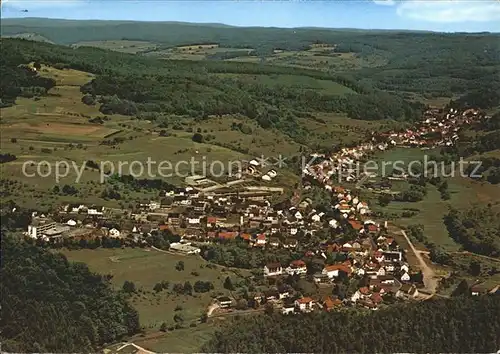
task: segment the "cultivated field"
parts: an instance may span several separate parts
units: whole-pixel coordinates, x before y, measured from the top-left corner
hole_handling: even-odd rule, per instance
[[[146,349],[161,353],[194,353],[199,352],[202,345],[211,339],[219,323],[205,323],[203,324],[199,324],[194,328],[177,329],[166,333],[160,332],[151,333],[144,336],[136,336],[128,340]]]

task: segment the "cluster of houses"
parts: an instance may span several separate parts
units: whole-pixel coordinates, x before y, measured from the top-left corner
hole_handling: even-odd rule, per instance
[[[333,189],[332,180],[354,183],[371,178],[377,171],[368,172],[365,166],[360,162],[376,151],[383,151],[393,147],[419,147],[423,149],[428,149],[443,146],[452,146],[459,140],[459,132],[463,126],[473,124],[488,117],[478,110],[470,109],[461,111],[452,108],[446,112],[441,109],[430,109],[425,112],[422,120],[417,123],[413,128],[409,128],[399,131],[391,131],[383,133],[373,133],[371,141],[357,146],[343,148],[329,156],[322,154],[311,154],[313,163],[306,165],[302,172],[307,176],[311,176],[324,184],[326,189]]]
[[[299,306],[297,302],[292,306],[287,307],[285,302],[281,302],[283,313],[291,313],[303,310],[307,312],[315,309],[331,309],[332,302],[336,307],[345,305],[350,306],[356,305],[376,310],[387,295],[392,299],[397,298],[417,298],[419,294],[417,287],[422,281],[421,273],[412,272],[409,265],[404,261],[404,252],[393,238],[381,234],[377,237],[367,233],[354,241],[340,245],[335,243],[323,246],[320,255],[324,256],[326,261],[321,272],[310,274],[318,287],[324,286],[328,287],[341,281],[355,279],[361,283],[358,289],[347,297],[341,299],[330,296],[322,300],[318,298],[294,299],[301,304],[309,304]],[[305,277],[309,273],[306,262],[301,259],[292,261],[289,265],[283,265],[279,263],[270,263],[265,265],[263,271],[265,277],[281,278],[291,276]],[[329,263],[325,254],[332,252],[343,255],[346,260],[337,262]],[[282,300],[288,296],[281,294],[273,300]]]
[[[375,310],[389,298],[415,298],[419,296],[416,284],[422,283],[421,274],[413,271],[405,261],[404,252],[386,231],[387,225],[373,220],[369,205],[354,192],[335,183],[332,177],[339,176],[345,181],[356,183],[371,175],[358,172],[356,165],[373,151],[386,149],[392,146],[445,146],[457,140],[460,127],[482,117],[480,112],[473,110],[461,112],[452,109],[447,113],[437,110],[429,110],[416,128],[402,132],[390,132],[358,146],[342,149],[331,156],[315,155],[317,159],[303,170],[305,177],[318,183],[331,195],[332,207],[322,211],[316,210],[313,201],[307,197],[295,205],[288,201],[274,205],[271,201],[283,189],[279,188],[249,186],[244,183],[201,189],[204,179],[196,178],[186,187],[174,187],[161,193],[158,199],[139,203],[134,210],[119,210],[120,218],[114,218],[113,210],[80,204],[63,205],[57,213],[58,223],[49,217],[34,215],[26,234],[33,238],[53,241],[65,238],[110,237],[142,243],[155,232],[167,230],[182,237],[180,241],[170,245],[170,251],[188,254],[199,254],[200,249],[191,245],[192,242],[219,242],[223,240],[243,240],[251,247],[279,248],[304,251],[303,257],[288,264],[267,263],[262,272],[266,278],[303,277],[308,276],[318,287],[331,286],[347,279],[359,281],[361,286],[347,296],[306,297],[298,296],[288,287],[281,287],[256,295],[255,302],[272,302],[285,313],[296,313],[323,310],[329,311],[342,306],[359,306]],[[244,173],[269,182],[277,176],[277,172],[272,169],[263,174],[258,160],[251,160]],[[327,237],[313,243],[307,240],[325,229],[329,235],[350,235],[349,240],[338,244]],[[325,260],[322,271],[310,271],[306,263],[312,256]],[[343,261],[337,261],[330,258],[331,254],[341,254]],[[231,302],[223,298],[223,307],[230,307]],[[311,184],[305,183],[304,190],[311,188]]]
[[[388,139],[391,144],[414,147],[431,148],[442,146],[453,146],[459,138],[458,134],[462,126],[472,124],[486,117],[483,113],[475,109],[469,109],[461,111],[451,108],[447,112],[441,109],[429,109],[424,114],[423,120],[418,123],[413,129],[407,129],[402,132],[391,132],[381,135]]]
[[[311,155],[313,163],[319,160],[321,162],[306,165],[302,171],[304,175],[312,177],[325,185],[326,190],[333,190],[333,180],[340,182],[354,183],[366,176],[365,170],[361,171],[360,160],[368,155],[368,154],[377,150],[384,150],[388,147],[387,143],[373,144],[375,143],[367,143],[354,147],[348,148],[344,148],[328,157],[323,154],[315,154]]]
[[[442,109],[432,108],[425,112],[422,120],[417,123],[414,128],[406,129],[403,131],[380,134],[380,137],[386,138],[392,145],[411,147],[432,148],[443,146],[451,146],[455,144],[459,138],[458,134],[463,126],[473,124],[487,117],[481,111],[474,109],[468,109],[460,111],[457,109],[450,108],[448,112]]]
[[[368,205],[350,192],[340,187],[332,188],[335,203],[331,211],[321,212],[316,210],[311,199],[306,198],[296,206],[288,202],[272,205],[271,199],[279,191],[247,187],[238,185],[231,188],[223,188],[208,192],[201,192],[194,187],[176,187],[163,192],[160,199],[139,203],[135,212],[119,210],[119,218],[114,218],[113,210],[100,207],[90,206],[80,203],[62,206],[57,214],[60,228],[50,233],[45,232],[47,225],[43,230],[36,226],[43,218],[35,217],[28,233],[33,239],[43,235],[45,240],[54,240],[78,234],[80,238],[84,230],[93,235],[100,231],[101,236],[135,240],[133,242],[141,242],[155,231],[169,230],[173,233],[182,236],[182,240],[208,242],[222,240],[244,239],[251,247],[272,247],[294,249],[301,243],[305,236],[315,235],[318,231],[327,229],[331,232],[342,233],[346,227],[360,233],[377,232],[379,228],[374,221],[366,220],[362,223],[360,217],[366,217],[371,213]],[[46,218],[45,223],[54,223]]]

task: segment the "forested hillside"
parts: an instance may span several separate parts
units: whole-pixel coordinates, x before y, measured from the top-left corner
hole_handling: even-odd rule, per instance
[[[482,207],[476,206],[466,211],[452,210],[446,216],[444,221],[450,235],[455,241],[463,245],[466,250],[476,253],[494,257],[500,257],[500,214],[492,210],[488,207]]]
[[[361,312],[347,311],[297,316],[269,315],[246,317],[227,324],[225,328],[214,335],[211,341],[203,348],[203,352],[249,352],[253,353],[300,352],[331,353],[392,353],[397,352],[434,353],[441,352],[468,353],[494,352],[500,347],[500,316],[500,297],[493,295],[476,298],[457,298],[449,300],[433,300],[411,305],[395,306],[385,310],[370,312]]]
[[[258,64],[211,61],[202,62],[161,60],[85,47],[74,49],[67,47],[16,39],[2,39],[2,48],[7,66],[13,71],[18,65],[33,62],[39,62],[59,68],[71,68],[97,74],[97,78],[81,88],[82,92],[89,95],[86,100],[89,104],[98,103],[104,114],[118,113],[161,122],[171,115],[202,119],[211,115],[220,116],[228,114],[248,116],[264,128],[274,127],[297,139],[305,139],[305,132],[298,130],[297,117],[307,117],[314,112],[345,112],[350,118],[370,120],[390,119],[395,120],[414,120],[420,116],[422,105],[417,103],[409,103],[399,96],[378,90],[368,85],[361,85],[351,77],[303,69],[279,67]],[[238,75],[279,75],[283,74],[299,77],[308,77],[320,81],[338,83],[351,93],[332,92],[281,84],[271,86],[255,81],[244,79]],[[9,85],[20,88],[22,83],[12,77]],[[237,74],[228,77],[223,74]]]
[[[101,345],[118,340],[127,335],[135,333],[139,330],[139,321],[137,312],[128,304],[123,295],[112,290],[107,277],[90,272],[85,264],[70,263],[64,256],[15,240],[13,236],[2,232],[2,298],[1,302],[2,316],[0,339],[3,351],[18,352],[96,352]],[[2,223],[7,222],[6,218],[2,218]]]
[[[335,53],[352,53],[361,60],[368,60],[374,56],[382,58],[385,65],[362,69],[352,73],[357,80],[385,90],[418,93],[434,96],[446,96],[459,95],[477,87],[497,80],[500,74],[500,66],[498,60],[500,54],[499,35],[486,33],[474,34],[452,34],[425,32],[395,31],[372,31],[307,28],[284,29],[276,28],[248,28],[217,25],[162,22],[90,21],[78,21],[38,19],[7,19],[2,22],[3,35],[13,35],[23,33],[36,33],[56,43],[67,45],[83,41],[116,40],[129,40],[154,42],[158,50],[182,45],[212,43],[228,48],[251,48],[262,57],[272,54],[274,49],[293,51],[301,51],[316,43],[323,43],[335,46]]]
[[[32,97],[36,95],[41,95],[46,94],[47,90],[55,86],[55,81],[51,79],[39,77],[37,73],[24,66],[19,65],[25,62],[24,58],[14,53],[11,55],[0,55],[0,76],[2,79],[0,82],[0,107],[8,106],[13,104],[18,96]]]

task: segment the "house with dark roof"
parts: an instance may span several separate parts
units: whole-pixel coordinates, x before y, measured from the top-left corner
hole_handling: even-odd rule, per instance
[[[283,274],[283,270],[281,264],[279,263],[269,263],[264,266],[264,276],[268,277],[273,276],[279,276]]]

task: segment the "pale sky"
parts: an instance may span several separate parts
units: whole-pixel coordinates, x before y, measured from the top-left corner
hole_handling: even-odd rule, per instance
[[[2,18],[40,17],[75,19],[129,20],[152,21],[178,21],[208,23],[221,23],[240,26],[295,27],[309,26],[339,28],[399,29],[463,32],[479,32],[483,31],[500,32],[500,1],[482,0],[335,0],[322,1],[308,0],[297,1],[255,0],[200,0],[196,1],[184,0],[145,0],[139,1],[107,0],[2,0]]]

